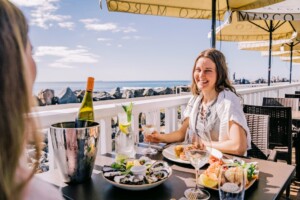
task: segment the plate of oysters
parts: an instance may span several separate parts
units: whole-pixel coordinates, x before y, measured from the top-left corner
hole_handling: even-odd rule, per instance
[[[149,158],[144,156],[138,159],[124,159],[117,162],[113,162],[111,165],[107,165],[103,166],[102,171],[102,175],[105,180],[116,187],[128,190],[146,190],[157,186],[161,184],[167,180],[171,176],[172,172],[171,167],[164,161],[160,161],[152,160]]]

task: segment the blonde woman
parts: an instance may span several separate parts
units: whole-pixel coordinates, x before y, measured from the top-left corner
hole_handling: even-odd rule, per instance
[[[174,132],[167,134],[152,134],[147,139],[152,142],[164,142],[166,143],[179,142],[184,140],[187,128],[189,127],[198,134],[202,134],[204,131],[209,133],[212,141],[211,146],[225,153],[229,153],[239,155],[245,155],[247,150],[251,147],[251,138],[240,100],[240,98],[231,84],[228,78],[228,69],[226,63],[225,57],[222,52],[215,49],[208,49],[204,51],[196,58],[192,73],[192,85],[191,87],[193,96],[190,100],[184,113],[185,119],[180,129]]]
[[[28,36],[28,26],[24,16],[19,9],[7,0],[0,0],[0,94],[0,112],[1,116],[0,125],[0,200],[39,199],[51,199],[56,200],[63,199],[59,191],[54,187],[33,177],[35,169],[28,169],[25,157],[25,149],[27,144],[35,145],[36,149],[36,160],[39,160],[41,149],[41,138],[37,132],[36,121],[29,116],[31,109],[34,105],[33,101],[32,92],[33,85],[36,75],[36,68],[35,63],[32,57],[31,46]],[[35,163],[35,168],[39,165]]]

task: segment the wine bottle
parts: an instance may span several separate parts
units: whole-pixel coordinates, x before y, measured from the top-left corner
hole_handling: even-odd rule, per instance
[[[87,127],[89,124],[90,123],[94,121],[93,99],[92,96],[94,85],[94,78],[92,77],[88,77],[86,89],[84,97],[80,108],[75,121],[75,127],[78,128]]]

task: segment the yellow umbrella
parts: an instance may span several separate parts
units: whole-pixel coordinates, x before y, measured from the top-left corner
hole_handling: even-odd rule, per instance
[[[287,57],[291,55],[291,52],[293,57],[296,56],[300,56],[300,51],[298,50],[294,50],[296,51],[274,51],[272,52],[272,56],[280,56]],[[267,51],[262,51],[261,54],[263,56],[269,56],[269,52]]]
[[[291,50],[291,43],[293,47],[293,50],[300,50],[300,43],[299,45],[300,37],[300,33],[298,36],[294,35],[293,34],[292,39],[288,39],[278,40],[272,42],[272,50],[276,52],[277,51],[286,51],[290,52]],[[247,50],[264,51],[268,51],[269,49],[269,41],[258,41],[254,42],[253,41],[249,42],[239,42],[238,44],[238,48],[241,50]]]
[[[284,0],[107,0],[107,6],[109,11],[124,12],[139,14],[152,15],[174,17],[184,18],[199,19],[212,19],[212,31],[213,35],[212,42],[212,47],[215,47],[215,29],[216,19],[223,20],[225,15],[226,11],[230,9],[235,10],[244,10],[253,9],[277,3]],[[100,1],[100,7],[102,7],[101,4],[101,0]]]
[[[291,57],[281,57],[279,58],[283,61],[291,61],[292,60],[293,63],[300,63],[300,56],[296,56],[298,57],[295,57],[292,59],[289,58]]]
[[[280,40],[274,41],[273,45],[272,43],[272,49],[276,52],[272,52],[271,55],[276,56],[290,56],[290,60],[292,60],[293,56],[295,56],[300,55],[299,51],[293,51],[296,50],[300,50],[300,34],[298,34],[297,37],[293,35],[293,39],[285,40]],[[262,55],[265,55],[271,57],[269,51],[267,51],[269,48],[268,42],[262,41],[258,42],[240,42],[239,45],[239,49],[244,50],[253,50],[264,51],[266,52],[262,52]],[[290,62],[290,82],[291,84],[292,74],[292,62]]]
[[[288,13],[293,17],[285,18],[286,14],[281,14],[281,21],[279,16],[273,17],[274,13],[257,13],[253,16],[259,16],[257,17],[252,17],[253,11],[248,13],[244,11],[237,11],[232,13],[226,22],[221,26],[217,28],[216,36],[217,40],[230,41],[256,41],[269,40],[269,50],[270,54],[269,58],[268,75],[268,85],[270,85],[271,67],[272,40],[286,39],[290,39],[297,30],[300,32],[300,21],[286,21],[287,19],[291,19],[300,18],[300,13]],[[270,20],[270,19],[276,18],[278,20]],[[264,18],[261,17],[264,16]]]

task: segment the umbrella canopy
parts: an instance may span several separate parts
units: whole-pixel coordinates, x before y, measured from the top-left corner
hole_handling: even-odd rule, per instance
[[[293,57],[296,56],[300,56],[300,51],[296,50],[294,51],[274,51],[272,52],[272,56],[280,56],[287,57],[291,55],[291,52]],[[269,52],[267,51],[262,51],[261,54],[263,56],[269,56]]]
[[[298,29],[300,33],[300,22],[285,21],[275,20],[257,20],[249,21],[244,19],[242,12],[236,11],[231,13],[231,14],[224,24],[217,28],[216,33],[216,39],[224,41],[261,41],[270,39],[270,33],[272,33],[272,40],[286,39],[290,39]]]
[[[109,11],[124,12],[132,13],[137,14],[154,15],[163,16],[184,18],[199,19],[212,19],[212,30],[213,35],[212,40],[212,47],[215,47],[215,29],[216,19],[223,20],[225,15],[226,11],[230,9],[235,10],[245,10],[258,8],[284,1],[282,0],[219,0],[107,0],[107,6]],[[101,6],[101,0],[100,1],[100,8]]]
[[[292,5],[288,3],[295,0],[288,0],[285,8],[285,2],[279,3],[281,6],[281,10],[285,10],[287,13],[282,13],[278,14],[270,12],[270,9],[272,12],[272,6],[265,8],[266,13],[260,13],[252,11],[247,12],[241,11],[232,12],[230,16],[226,22],[221,26],[217,28],[217,32],[216,37],[218,40],[229,41],[254,41],[269,40],[269,50],[270,54],[269,58],[268,75],[268,85],[270,85],[271,69],[271,60],[272,44],[272,40],[286,39],[290,39],[295,32],[300,31],[300,21],[290,21],[292,20],[300,18],[300,14],[299,9],[294,12],[289,13],[287,8]],[[275,4],[275,6],[279,4]]]
[[[298,57],[294,57],[293,59],[290,59],[290,57],[281,57],[279,58],[283,61],[292,61],[294,63],[300,63],[300,56],[296,56]]]
[[[300,43],[299,45],[300,37],[300,33],[298,34],[294,34],[291,39],[288,39],[276,40],[272,42],[272,50],[276,52],[283,51],[287,52],[286,51],[290,52],[291,50],[291,43],[293,43],[293,50],[300,50]],[[269,49],[269,41],[258,41],[254,42],[253,41],[249,42],[239,42],[238,44],[238,48],[241,50],[247,50],[264,51],[268,51]],[[297,25],[295,22],[291,22],[294,23],[296,25],[295,28],[299,31],[298,27],[297,29]],[[270,53],[266,54],[269,55],[269,54]]]
[[[300,55],[300,45],[300,34],[293,36],[293,39],[285,40],[278,40],[273,42],[272,48],[275,52],[270,53],[269,51],[265,51],[269,49],[269,47],[268,42],[261,41],[259,42],[240,42],[239,45],[239,49],[246,50],[259,50],[259,51],[263,50],[266,52],[262,52],[262,56],[263,55],[269,56],[269,59],[272,55],[275,56],[290,56],[290,60],[292,60],[293,56],[297,56]],[[292,74],[292,62],[290,62],[290,82],[291,84]]]

